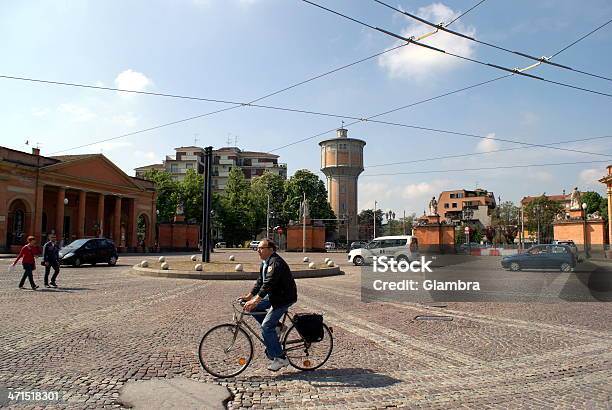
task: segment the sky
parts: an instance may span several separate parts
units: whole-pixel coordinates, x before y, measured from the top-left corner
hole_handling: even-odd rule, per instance
[[[297,0],[253,0],[31,1],[5,0],[0,3],[0,75],[243,102],[247,102],[315,76],[397,46],[401,41]],[[517,203],[525,195],[569,193],[574,187],[606,193],[599,181],[612,157],[612,98],[524,77],[514,76],[377,117],[381,121],[536,144],[543,144],[597,137],[609,137],[556,145],[590,154],[542,148],[364,121],[348,127],[348,136],[365,140],[365,169],[359,179],[359,210],[373,207],[375,200],[383,210],[422,214],[429,201],[443,190],[483,188],[494,192],[496,198]],[[131,176],[135,167],[159,162],[179,146],[193,145],[222,147],[235,137],[240,149],[273,152],[287,165],[289,175],[302,168],[315,172],[322,178],[318,141],[334,137],[334,131],[312,138],[342,125],[343,118],[250,107],[244,107],[121,138],[117,137],[232,106],[203,101],[62,86],[0,78],[0,145],[27,152],[38,143],[44,156],[101,152]],[[501,71],[410,44],[258,102],[265,105],[364,118],[506,75]],[[449,28],[487,42],[535,56],[550,56],[612,18],[612,3],[604,0],[551,0],[506,2],[487,0],[452,24]],[[433,31],[426,26],[370,0],[314,0],[320,4],[367,23],[404,36],[418,36]],[[563,52],[551,61],[590,73],[612,78],[612,23]],[[494,49],[439,31],[421,42],[461,56],[509,68],[524,68],[534,63],[530,60]],[[389,0],[389,4],[437,23],[448,22],[479,2],[475,0],[457,0],[442,2]],[[556,81],[612,95],[612,82],[543,64],[526,72]],[[518,168],[508,166],[596,161],[572,165]],[[472,153],[482,154],[457,158],[431,159],[437,157]],[[110,138],[115,139],[81,148],[72,148]],[[482,152],[517,147],[521,149],[492,153]]]

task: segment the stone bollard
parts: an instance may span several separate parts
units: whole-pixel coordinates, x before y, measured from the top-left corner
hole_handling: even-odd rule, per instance
[[[144,268],[148,267],[149,266],[148,261],[144,260],[142,262],[141,260],[140,266]]]
[[[160,263],[166,262],[164,261],[166,260],[164,256],[160,256],[158,260]]]
[[[309,258],[308,257],[304,257],[303,260],[304,263],[308,263],[309,262]]]
[[[197,255],[192,255],[191,257],[191,261],[196,261],[197,259]]]
[[[230,261],[234,261],[235,260],[235,256],[233,255],[229,255],[229,259]]]
[[[241,272],[243,271],[243,267],[242,264],[237,264],[235,267],[235,271],[237,272]]]
[[[334,267],[334,262],[331,260],[330,259],[327,263],[327,266],[330,267]]]
[[[161,265],[161,269],[164,270],[168,270],[169,268],[169,264],[167,262],[163,262]]]
[[[310,262],[308,266],[309,266],[310,269],[315,269],[316,267],[315,263],[314,262]]]
[[[202,264],[196,264],[195,266],[195,270],[198,271],[202,271]]]
[[[324,263],[326,263],[330,261],[331,259],[328,257],[327,256],[324,260]]]

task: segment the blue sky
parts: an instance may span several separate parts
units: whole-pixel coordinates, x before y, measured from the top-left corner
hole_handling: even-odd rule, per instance
[[[0,74],[229,100],[246,101],[398,45],[397,40],[295,0],[31,1],[6,0],[0,3]],[[513,77],[378,118],[381,120],[538,143],[611,135],[612,99],[525,78]],[[27,151],[26,140],[40,143],[43,155],[226,107],[220,104],[47,85],[0,79],[0,145]],[[366,175],[541,163],[603,160],[607,158],[538,147],[476,156],[366,169],[360,178],[359,209],[372,207],[375,199],[386,210],[422,213],[430,197],[446,189],[486,187],[504,200],[518,201],[524,195],[570,191],[574,186],[606,192],[597,179],[605,174],[605,163],[550,167],[382,176]],[[364,117],[500,76],[505,73],[410,45],[260,102],[264,104]],[[267,151],[341,125],[340,119],[252,108],[240,109],[60,154],[102,152],[131,176],[135,167],[160,161],[177,146],[193,144],[196,134],[200,145],[225,146],[228,136],[236,136],[242,149]],[[453,24],[451,28],[489,42],[537,56],[550,55],[612,18],[612,3],[605,1],[487,1]],[[366,140],[365,165],[509,148],[512,144],[362,122],[349,128],[349,136]],[[317,2],[376,26],[407,35],[428,33],[430,29],[369,0],[321,0]],[[612,23],[554,59],[557,63],[612,77]],[[528,66],[533,62],[439,32],[422,42],[476,59],[512,68]],[[436,21],[447,21],[476,4],[475,0],[436,2],[396,1],[388,3]],[[318,141],[334,135],[330,134],[276,151],[288,165],[290,174],[305,167],[320,174]],[[529,72],[546,78],[612,94],[612,83],[551,67],[541,66]],[[612,138],[562,145],[562,147],[612,155]]]

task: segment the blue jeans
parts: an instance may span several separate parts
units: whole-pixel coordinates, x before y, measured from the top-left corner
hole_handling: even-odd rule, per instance
[[[262,325],[262,335],[266,348],[266,354],[271,359],[284,357],[283,351],[276,332],[276,328],[283,314],[287,312],[291,304],[290,304],[270,309],[266,315],[260,314],[256,314],[252,316]],[[264,312],[271,307],[270,300],[264,299],[258,303],[252,313],[260,312]]]

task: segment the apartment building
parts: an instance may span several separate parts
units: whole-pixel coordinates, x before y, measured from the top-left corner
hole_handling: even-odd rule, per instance
[[[213,151],[213,163],[211,167],[213,191],[220,192],[226,188],[230,170],[235,167],[240,168],[244,174],[246,179],[262,175],[266,171],[277,174],[284,178],[288,177],[286,164],[278,164],[278,155],[261,152],[249,151],[243,151],[237,147],[224,147]],[[198,170],[198,160],[203,161],[205,148],[193,146],[175,148],[175,156],[167,156],[162,164],[153,164],[134,169],[137,177],[142,177],[148,171],[152,169],[164,170],[170,173],[174,180],[182,181],[189,169]]]
[[[462,190],[443,191],[439,196],[437,209],[440,216],[449,223],[456,224],[466,222],[478,222],[484,227],[490,225],[492,211],[496,206],[495,198],[493,193],[483,189],[469,190],[462,189]]]

